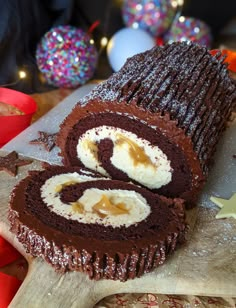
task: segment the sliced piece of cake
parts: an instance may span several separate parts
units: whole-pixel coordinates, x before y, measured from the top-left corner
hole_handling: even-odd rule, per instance
[[[173,252],[177,244],[184,239],[186,228],[183,201],[179,199],[169,199],[156,195],[145,189],[129,183],[103,178],[97,174],[78,167],[64,167],[52,166],[45,170],[33,172],[16,186],[11,196],[9,215],[11,230],[29,253],[34,256],[41,256],[59,272],[64,272],[69,270],[85,272],[92,279],[97,280],[103,278],[124,281],[138,277],[144,273],[149,272],[164,262],[168,255]]]

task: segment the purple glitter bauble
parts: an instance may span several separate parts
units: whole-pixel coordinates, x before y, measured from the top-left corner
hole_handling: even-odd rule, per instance
[[[83,84],[93,76],[97,62],[97,51],[90,36],[82,30],[71,26],[60,26],[52,28],[51,30],[44,35],[37,47],[36,54],[37,65],[48,83],[54,86],[58,87],[73,88]]]
[[[212,40],[211,30],[210,29],[208,25],[202,21],[191,17],[190,17],[181,16],[176,19],[173,22],[171,27],[164,37],[164,42],[169,43],[175,42],[178,41],[192,41],[197,43],[208,48],[210,48]]]
[[[122,15],[124,22],[127,27],[138,28],[142,29],[148,32],[155,37],[162,35],[169,27],[175,15],[176,11],[177,1],[169,0],[124,0],[122,10]]]

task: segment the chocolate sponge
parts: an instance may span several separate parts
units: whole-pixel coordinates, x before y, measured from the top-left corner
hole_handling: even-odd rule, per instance
[[[212,56],[206,48],[193,43],[179,42],[161,47],[157,47],[129,58],[121,70],[99,85],[79,102],[62,124],[57,139],[65,165],[84,166],[114,179],[125,181],[131,181],[152,191],[172,198],[177,197],[185,199],[189,207],[193,206],[207,176],[210,168],[219,138],[226,125],[236,101],[236,87],[229,75],[220,53]]]

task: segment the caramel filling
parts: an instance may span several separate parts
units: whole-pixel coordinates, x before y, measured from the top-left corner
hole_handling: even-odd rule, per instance
[[[57,193],[61,192],[61,191],[64,187],[78,183],[79,182],[75,181],[71,180],[71,181],[66,182],[62,184],[57,185],[55,188],[55,192]]]
[[[116,145],[128,144],[129,148],[129,154],[133,161],[134,165],[135,166],[139,164],[142,164],[146,166],[156,167],[152,162],[149,157],[145,152],[144,149],[128,138],[120,134],[117,134],[117,138]]]
[[[129,213],[129,211],[124,203],[120,203],[116,204],[112,203],[112,200],[110,199],[104,194],[103,196],[102,194],[101,200],[95,204],[92,208],[94,213],[98,214],[101,218],[103,218],[109,215],[114,215],[114,216],[118,215],[127,214]]]
[[[96,142],[91,142],[93,141],[86,140],[85,145],[85,146],[91,153],[96,160],[98,160],[98,148]]]
[[[80,214],[83,214],[84,212],[84,208],[83,204],[82,204],[79,202],[73,202],[71,203],[72,207],[72,209],[75,213],[76,212]]]

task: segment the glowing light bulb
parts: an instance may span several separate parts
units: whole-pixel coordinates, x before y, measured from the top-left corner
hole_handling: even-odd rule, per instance
[[[184,0],[172,0],[171,4],[173,8],[182,7],[184,3]]]
[[[132,25],[132,28],[137,29],[139,28],[139,24],[136,22],[135,21]]]
[[[18,72],[18,74],[20,79],[22,79],[26,78],[27,75],[25,71],[21,70]]]
[[[103,37],[100,42],[101,42],[101,46],[104,47],[108,44],[108,38],[107,37]]]
[[[92,39],[90,39],[90,44],[93,45],[94,45],[94,40]]]
[[[138,11],[142,10],[143,7],[142,4],[138,4],[137,3],[136,8]]]
[[[172,7],[176,8],[178,5],[178,1],[174,0],[171,2]]]

